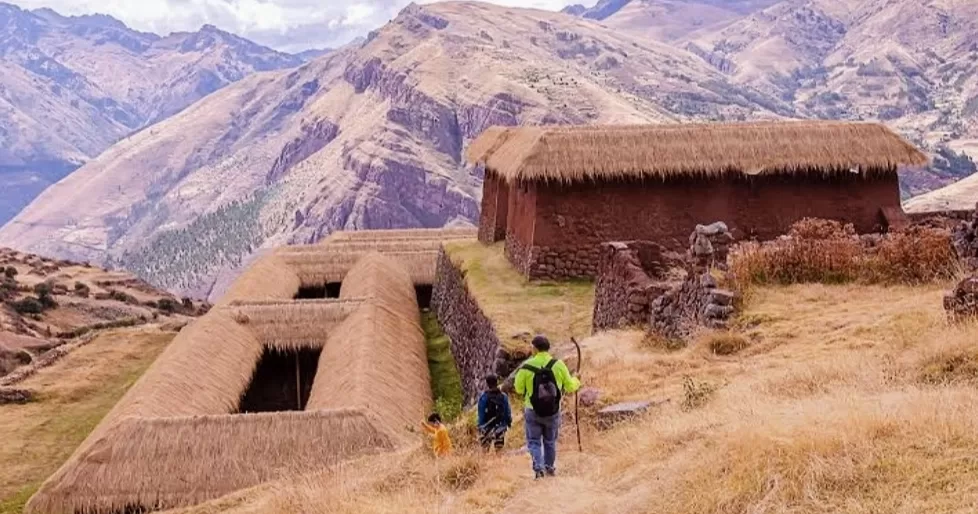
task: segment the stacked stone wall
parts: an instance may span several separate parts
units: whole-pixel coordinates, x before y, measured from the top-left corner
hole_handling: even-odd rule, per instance
[[[727,290],[720,289],[712,275],[708,271],[701,274],[691,274],[677,287],[656,298],[650,306],[649,326],[652,332],[667,339],[683,339],[689,337],[697,328],[726,329],[730,318],[734,312],[735,294]]]
[[[507,237],[507,246],[517,239],[532,251],[510,251],[507,255],[529,257],[529,264],[521,262],[517,265],[528,277],[537,279],[592,278],[597,275],[601,244],[610,241],[642,240],[655,242],[675,251],[685,251],[690,227],[720,219],[729,220],[731,232],[738,238],[774,239],[787,232],[793,223],[807,217],[831,219],[853,224],[859,233],[879,232],[883,229],[882,209],[895,214],[901,207],[896,173],[877,176],[769,176],[744,179],[719,179],[707,181],[692,178],[663,181],[631,181],[572,184],[549,183],[530,185],[526,192],[510,195],[509,226],[515,237]],[[530,230],[512,230],[525,224]]]
[[[728,251],[732,238],[725,224],[717,223],[709,226],[700,225],[688,239],[690,245],[684,257],[680,258],[663,247],[651,242],[609,243],[602,245],[601,267],[597,280],[593,325],[595,331],[636,326],[643,326],[658,336],[670,339],[683,339],[688,337],[698,328],[725,329],[733,313],[736,296],[733,292],[719,288],[711,270],[725,268]]]
[[[658,244],[647,242],[614,242],[602,244],[600,251],[599,267],[595,288],[595,301],[593,317],[593,332],[622,328],[646,326],[650,318],[650,305],[657,298],[673,288],[675,284],[664,279],[663,272],[670,264],[665,256],[666,250]]]
[[[555,248],[534,246],[529,261],[526,265],[529,278],[540,280],[581,279],[593,279],[599,272],[601,249],[598,245],[585,245],[576,247]]]
[[[465,404],[470,405],[476,400],[484,385],[484,376],[496,370],[500,346],[500,342],[495,329],[467,288],[462,270],[452,262],[443,249],[439,255],[435,282],[433,290],[432,307],[445,334],[450,338],[452,352],[462,380]]]
[[[952,238],[955,249],[958,255],[965,267],[972,271],[978,271],[978,204],[975,209],[970,218],[958,224],[952,232]]]

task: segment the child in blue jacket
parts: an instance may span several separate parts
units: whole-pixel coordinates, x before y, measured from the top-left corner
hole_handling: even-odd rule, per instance
[[[480,441],[484,449],[488,450],[494,447],[497,451],[503,448],[505,441],[505,435],[512,423],[512,418],[510,406],[507,396],[499,390],[497,375],[490,375],[485,378],[487,389],[480,397],[478,403],[478,420],[480,435]]]

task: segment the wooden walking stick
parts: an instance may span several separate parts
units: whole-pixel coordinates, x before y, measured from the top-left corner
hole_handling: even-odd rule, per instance
[[[580,424],[579,415],[579,391],[575,391],[575,419],[577,440],[579,452],[583,452]],[[574,337],[570,338],[576,348],[577,354],[577,369],[576,374],[579,379],[582,363],[582,353],[580,345]]]

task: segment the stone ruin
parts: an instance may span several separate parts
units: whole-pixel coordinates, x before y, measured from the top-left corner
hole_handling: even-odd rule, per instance
[[[725,329],[734,310],[735,293],[720,288],[712,273],[713,269],[725,269],[730,246],[733,240],[726,225],[721,222],[706,226],[699,225],[690,237],[690,246],[686,255],[672,253],[656,243],[644,241],[606,243],[602,244],[593,320],[594,332],[629,327],[643,327],[662,337],[673,339],[687,338],[698,327]]]
[[[952,292],[945,296],[944,301],[944,308],[953,320],[958,320],[978,317],[978,275],[964,279],[958,284]]]
[[[952,240],[956,251],[963,264],[969,269],[973,271],[978,271],[978,204],[976,204],[976,211],[970,221],[963,222],[953,229],[952,234]]]

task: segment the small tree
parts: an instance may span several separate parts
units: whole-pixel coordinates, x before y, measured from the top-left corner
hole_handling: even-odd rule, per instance
[[[84,298],[88,298],[90,295],[90,290],[89,286],[81,282],[76,282],[74,286],[75,294],[80,297]]]
[[[157,303],[160,310],[171,314],[177,310],[179,303],[178,305],[177,301],[171,298],[161,298]]]
[[[20,314],[42,314],[44,307],[38,299],[31,297],[27,297],[12,304],[13,309]]]
[[[50,283],[46,282],[35,284],[34,289],[35,294],[39,297],[48,296],[52,295],[52,287]]]
[[[8,278],[12,279],[19,274],[18,270],[12,266],[8,266],[4,271],[4,275]]]

